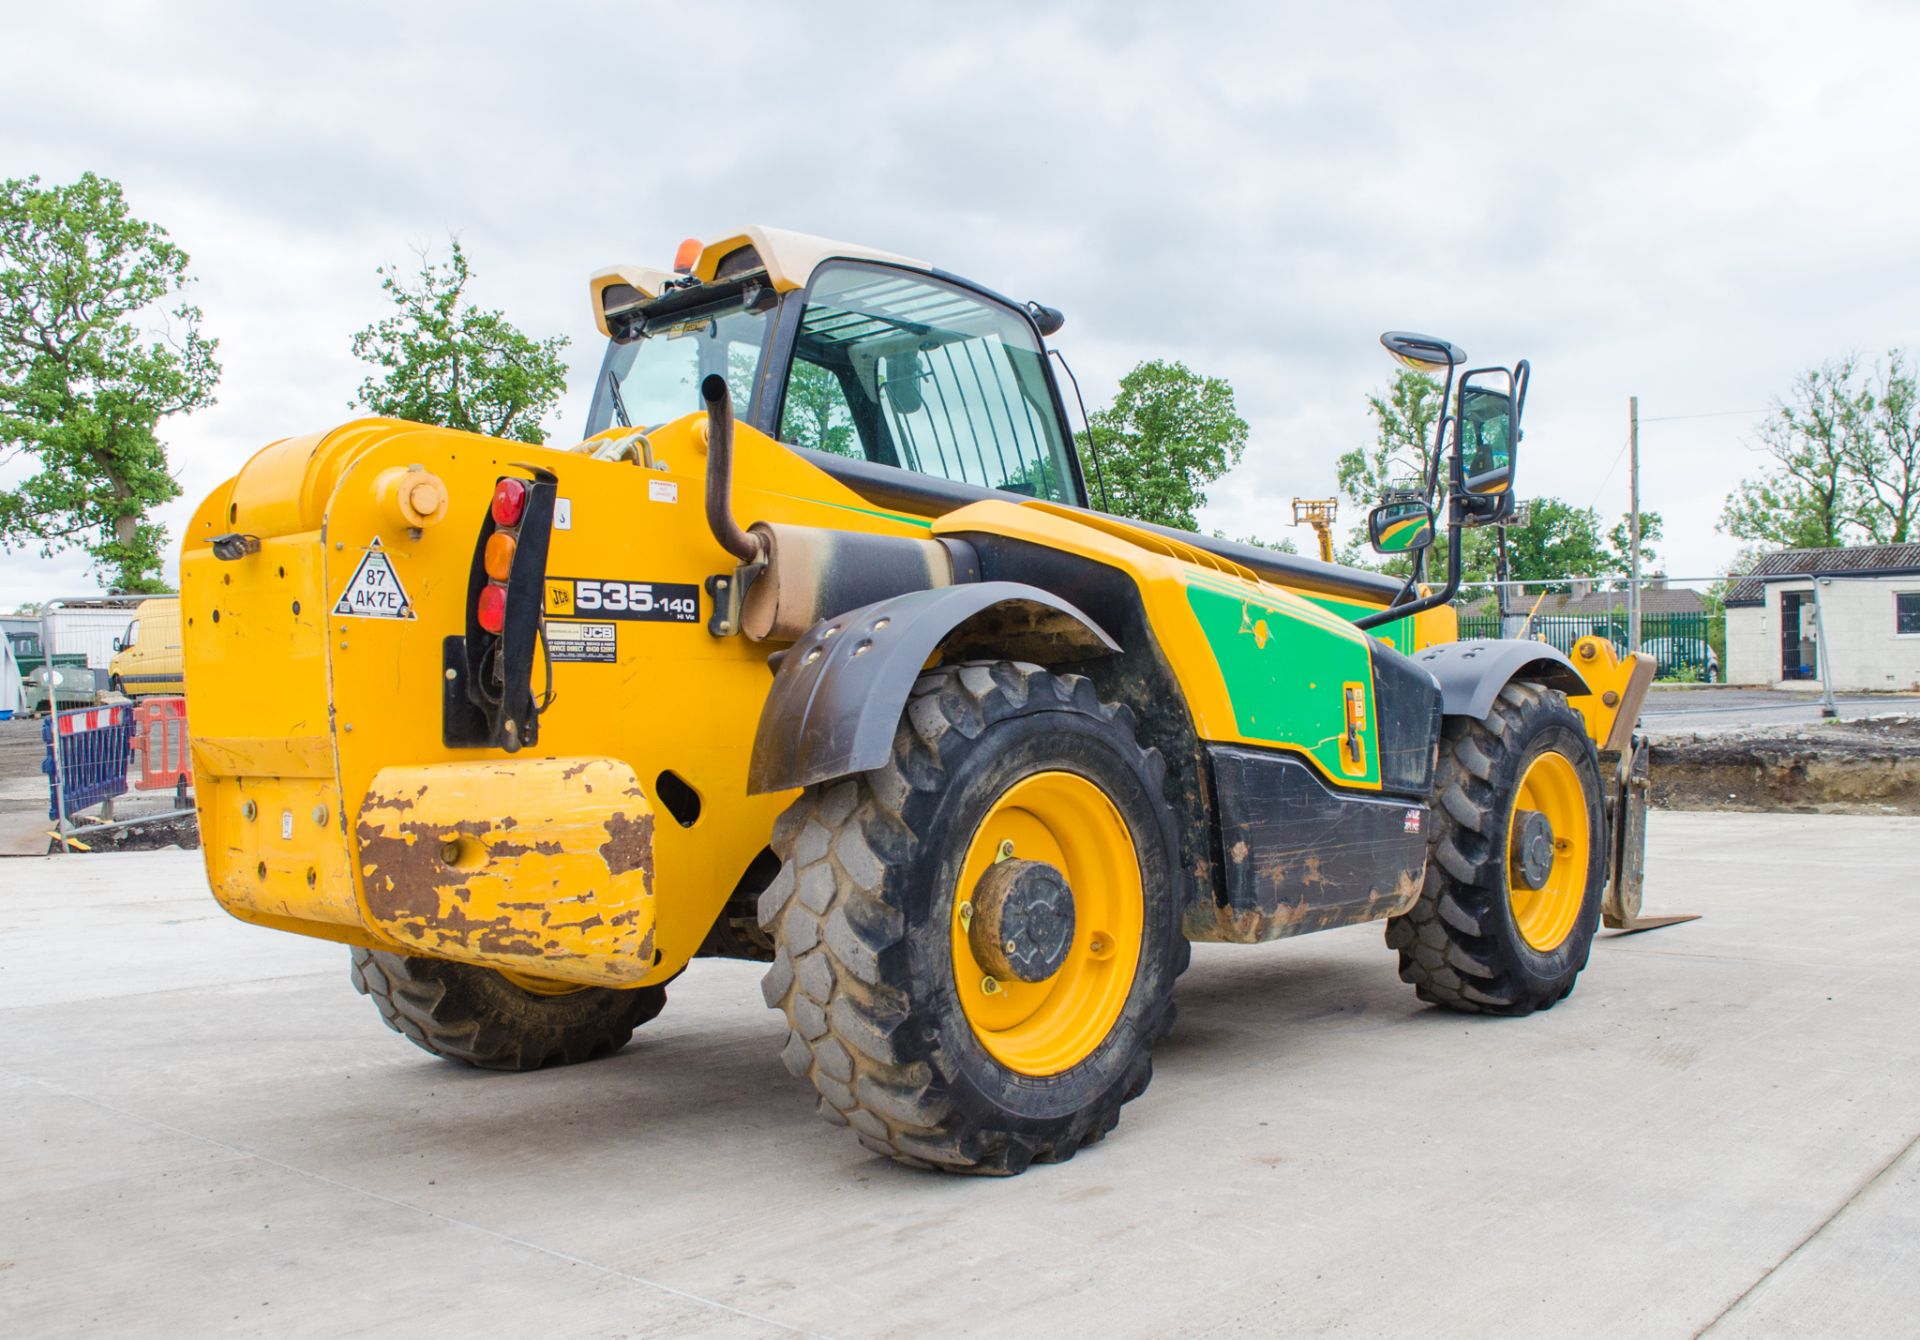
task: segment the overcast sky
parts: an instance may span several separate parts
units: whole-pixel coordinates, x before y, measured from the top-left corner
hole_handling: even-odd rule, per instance
[[[1756,468],[1755,416],[1805,367],[1841,353],[1920,345],[1917,268],[1920,10],[1905,4],[1324,5],[770,4],[23,4],[6,0],[8,90],[0,110],[0,175],[66,180],[89,169],[121,180],[137,213],[162,223],[193,257],[194,291],[225,368],[217,406],[163,428],[186,496],[160,514],[177,536],[195,502],[268,440],[345,421],[359,374],[348,339],[383,308],[374,267],[458,233],[471,254],[480,302],[502,307],[530,333],[570,335],[574,374],[554,435],[569,442],[582,425],[599,343],[584,296],[587,274],[616,259],[666,265],[678,240],[758,221],[899,250],[1068,313],[1059,344],[1096,400],[1137,360],[1165,356],[1231,379],[1253,433],[1244,463],[1215,488],[1203,522],[1235,534],[1283,535],[1292,496],[1332,493],[1336,454],[1371,438],[1363,397],[1391,375],[1376,334],[1396,326],[1448,336],[1479,359],[1535,363],[1520,491],[1625,511],[1627,396],[1641,396],[1644,505],[1665,515],[1670,572],[1710,573],[1736,548],[1714,525],[1731,484]],[[84,559],[0,555],[0,604],[91,588]]]

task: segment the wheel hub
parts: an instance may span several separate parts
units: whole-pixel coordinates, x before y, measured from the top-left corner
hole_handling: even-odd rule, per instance
[[[1537,890],[1545,887],[1552,870],[1555,852],[1555,841],[1552,826],[1546,815],[1539,811],[1527,810],[1516,813],[1513,828],[1511,865],[1514,877],[1529,889]]]
[[[969,943],[980,966],[993,977],[1035,983],[1051,978],[1064,965],[1074,940],[1075,918],[1072,893],[1062,872],[1046,862],[1009,858],[991,865],[976,883],[971,899],[973,911],[967,933]]]

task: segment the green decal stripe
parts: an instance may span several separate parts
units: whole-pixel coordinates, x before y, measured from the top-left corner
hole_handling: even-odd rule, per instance
[[[827,505],[849,511],[929,529],[933,523],[932,519],[901,514],[837,503],[828,503]]]
[[[798,497],[793,493],[780,493],[779,497],[789,497],[798,503],[817,503],[822,507],[835,507],[844,513],[859,513],[863,516],[878,516],[883,520],[896,520],[905,526],[919,526],[924,530],[931,530],[933,523],[931,516],[903,516],[899,513],[884,513],[875,507],[855,507],[850,503],[836,503],[824,497]]]
[[[1354,785],[1378,782],[1370,651],[1364,637],[1303,618],[1296,611],[1264,605],[1250,588],[1233,589],[1207,581],[1191,581],[1187,587],[1188,600],[1221,670],[1241,734],[1246,738],[1296,748],[1318,760],[1328,776]],[[1341,744],[1345,729],[1344,683],[1360,682],[1367,697],[1366,772],[1351,775],[1342,769]],[[1261,647],[1255,627],[1264,621],[1268,633]]]

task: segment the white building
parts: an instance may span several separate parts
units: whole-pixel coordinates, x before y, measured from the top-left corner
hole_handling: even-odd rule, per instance
[[[1833,685],[1837,691],[1920,690],[1920,544],[1775,551],[1730,589],[1726,602],[1727,682],[1816,688],[1821,678],[1819,632],[1823,624]]]

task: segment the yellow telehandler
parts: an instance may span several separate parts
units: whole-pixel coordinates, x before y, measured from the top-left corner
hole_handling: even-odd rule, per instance
[[[1097,1142],[1146,1085],[1191,940],[1256,942],[1375,919],[1421,998],[1456,1009],[1526,1015],[1568,995],[1603,914],[1628,923],[1637,911],[1644,759],[1633,730],[1653,665],[1589,638],[1567,656],[1539,642],[1455,641],[1461,531],[1508,516],[1529,368],[1471,367],[1451,343],[1397,331],[1382,342],[1447,385],[1431,477],[1371,514],[1375,548],[1412,560],[1400,579],[1121,519],[1106,511],[1098,459],[1081,459],[1046,343],[1065,319],[907,257],[763,227],[682,246],[672,269],[617,266],[591,278],[593,314],[608,342],[583,443],[564,451],[378,418],[267,445],[205,500],[191,522],[181,577],[198,807],[212,892],[239,919],[350,946],[353,981],[395,1030],[442,1058],[512,1071],[606,1055],[664,1007],[667,984],[702,954],[766,961],[765,997],[788,1021],[785,1063],[817,1088],[822,1113],[878,1152],[914,1165],[1004,1175]],[[1424,571],[1440,523],[1453,536],[1445,576]]]

